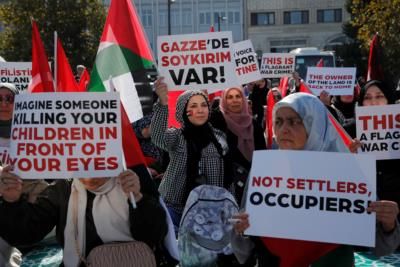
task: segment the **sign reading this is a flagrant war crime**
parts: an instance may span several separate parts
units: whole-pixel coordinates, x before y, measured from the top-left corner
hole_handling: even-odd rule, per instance
[[[245,233],[249,235],[261,236],[352,245],[359,245],[373,247],[375,243],[375,213],[368,214],[367,209],[369,202],[376,199],[375,159],[368,155],[356,155],[348,153],[339,153],[300,151],[285,151],[255,151],[253,155],[252,167],[248,182],[248,192],[246,196],[246,211],[249,215],[250,226]],[[268,161],[268,169],[264,166]],[[344,229],[351,229],[351,231],[344,231]]]
[[[122,169],[121,150],[120,102],[118,93],[45,93],[17,95],[14,107],[11,135],[10,152],[11,158],[16,159],[13,170],[22,178],[28,179],[43,178],[72,178],[109,177],[118,175]]]
[[[0,83],[10,83],[14,84],[19,91],[23,91],[27,90],[31,77],[32,66],[31,62],[0,62]]]
[[[368,153],[376,156],[376,159],[400,159],[400,105],[396,104],[394,105],[374,106],[356,107],[356,119],[357,137],[362,143],[361,148],[359,148],[359,153]]]
[[[341,68],[319,67],[308,67],[307,72],[306,83],[315,96],[319,96],[322,91],[326,91],[331,95],[352,95],[354,90],[355,82],[356,68]]]
[[[295,66],[295,55],[288,53],[264,53],[262,57],[261,65],[260,70],[261,75],[265,78],[277,78],[289,76],[293,73]]]
[[[258,67],[257,56],[254,50],[251,40],[247,40],[239,42],[233,44],[233,55],[235,66],[235,71],[238,78],[238,82],[241,84],[245,84],[262,79],[260,72]]]
[[[236,76],[232,59],[232,32],[209,32],[207,33],[191,34],[167,36],[159,36],[157,40],[158,56],[158,68],[160,75],[164,77],[169,90],[206,89],[211,92],[225,88],[234,87],[239,85]]]

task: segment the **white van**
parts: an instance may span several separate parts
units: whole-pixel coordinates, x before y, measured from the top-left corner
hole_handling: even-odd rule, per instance
[[[323,58],[323,67],[335,67],[335,56],[334,52],[330,51],[321,51],[315,47],[306,47],[304,48],[297,48],[289,52],[292,54],[295,54],[295,69],[299,74],[302,79],[306,79],[307,67],[316,66],[319,61]]]

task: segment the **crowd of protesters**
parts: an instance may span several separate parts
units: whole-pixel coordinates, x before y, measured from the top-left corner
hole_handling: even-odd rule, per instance
[[[139,240],[144,242],[155,251],[157,261],[161,266],[164,250],[160,245],[168,232],[167,217],[171,218],[176,232],[179,227],[186,202],[191,191],[199,185],[212,185],[224,188],[233,194],[243,208],[246,191],[246,184],[254,151],[267,149],[268,124],[272,126],[274,138],[273,149],[337,152],[349,152],[327,117],[330,112],[353,139],[350,149],[354,153],[361,143],[355,139],[355,106],[393,105],[396,101],[393,90],[382,81],[373,80],[365,82],[360,90],[355,89],[352,95],[332,97],[325,92],[319,97],[299,92],[303,81],[295,72],[285,88],[272,88],[272,81],[264,79],[244,86],[224,89],[218,103],[212,105],[205,91],[187,90],[177,99],[175,116],[181,128],[168,128],[168,88],[162,77],[158,78],[154,85],[158,99],[154,105],[153,113],[133,125],[149,167],[141,166],[122,172],[118,177],[89,179],[60,180],[49,185],[43,180],[25,182],[12,172],[12,166],[2,165],[0,177],[0,265],[11,262],[17,267],[21,260],[16,248],[32,244],[41,240],[56,226],[56,240],[64,250],[63,265],[68,266],[79,266],[93,248],[108,242]],[[400,246],[400,229],[398,225],[400,198],[400,175],[396,169],[400,159],[377,160],[377,195],[379,200],[371,203],[367,211],[376,213],[376,245],[373,251],[378,256],[392,254]],[[253,266],[256,260],[259,266],[278,266],[283,260],[269,251],[260,237],[244,237],[243,233],[249,226],[249,214],[244,211],[237,214],[232,235],[232,246],[237,259],[236,266]],[[10,136],[14,97],[18,92],[12,84],[0,84],[0,136],[1,146],[8,146]],[[354,266],[354,247],[342,245],[319,257],[311,266]],[[275,105],[270,115],[267,111],[268,95],[272,96]],[[135,210],[129,203],[129,193],[134,195],[137,205]],[[293,241],[291,249],[305,244]],[[162,208],[159,197],[166,203],[166,209]],[[154,183],[155,176],[160,182],[159,186]],[[177,262],[170,261],[170,267]]]

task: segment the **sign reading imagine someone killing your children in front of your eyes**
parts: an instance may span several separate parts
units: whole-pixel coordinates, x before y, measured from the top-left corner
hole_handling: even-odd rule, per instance
[[[262,236],[341,244],[358,245],[373,247],[375,243],[375,229],[376,219],[375,213],[367,213],[368,202],[376,200],[375,158],[371,156],[346,153],[338,153],[303,151],[281,151],[254,151],[246,201],[246,211],[249,215],[250,226],[245,233],[249,235]],[[269,162],[269,167],[265,169],[265,162]],[[352,229],[347,232],[343,229]]]
[[[399,103],[394,105],[372,106],[356,107],[356,117],[357,137],[361,142],[361,146],[359,149],[359,153],[366,153],[374,155],[378,160],[389,159],[400,159],[400,107]]]
[[[238,86],[238,83],[232,58],[232,32],[209,32],[207,33],[191,34],[167,36],[159,36],[157,41],[158,55],[158,69],[160,76],[164,77],[169,90],[206,89],[211,92],[226,88]]]
[[[122,156],[120,114],[120,104],[119,93],[45,93],[17,95],[14,107],[13,121],[11,133],[10,153],[11,159],[15,160],[14,169],[16,174],[25,179],[48,178],[84,178],[117,176],[122,169]]]

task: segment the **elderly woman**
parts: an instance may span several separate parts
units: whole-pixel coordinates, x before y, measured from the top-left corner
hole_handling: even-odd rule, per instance
[[[276,104],[273,111],[274,132],[279,149],[336,152],[344,152],[348,151],[334,128],[328,120],[327,111],[323,104],[316,97],[309,94],[297,93],[288,96]],[[375,253],[379,255],[391,253],[398,246],[400,238],[400,230],[397,224],[396,217],[398,213],[398,208],[396,202],[386,201],[378,201],[372,203],[368,209],[371,212],[376,212],[378,222]],[[319,266],[353,266],[354,259],[351,246],[340,246],[329,252],[315,262]],[[268,247],[262,242],[256,242],[258,251],[263,251],[258,253],[259,259],[261,263],[260,266],[279,266],[280,259],[268,251]],[[236,216],[240,220],[235,226],[235,230],[239,233],[243,233],[249,226],[248,214],[242,213]],[[307,245],[302,241],[292,241],[288,240],[288,246],[291,245],[293,249],[296,246]],[[234,246],[243,245],[240,241],[240,237],[234,241]],[[246,258],[243,249],[239,258]],[[250,242],[247,240],[242,240],[242,242]],[[255,240],[264,240],[261,238]]]
[[[135,171],[140,174],[141,179],[135,172],[128,170],[121,173],[118,177],[108,178],[75,179],[72,181],[60,180],[50,186],[40,194],[36,202],[32,204],[21,198],[22,180],[11,172],[11,166],[7,166],[2,169],[0,177],[0,192],[2,196],[0,208],[0,236],[13,245],[20,245],[31,244],[40,240],[56,226],[56,239],[63,248],[63,265],[77,267],[80,263],[82,257],[86,258],[93,248],[105,243],[136,240],[145,242],[152,248],[160,244],[167,232],[167,228],[164,209],[160,206],[154,190],[148,182],[149,177],[145,178],[147,174],[145,169],[136,168]],[[130,192],[134,195],[137,205],[136,210],[131,206],[128,199]]]
[[[398,170],[400,162],[400,159],[392,159],[390,160],[377,160],[377,194],[380,199],[386,199],[394,201],[400,206],[400,175]],[[387,87],[384,82],[376,80],[370,80],[365,84],[360,93],[360,96],[358,102],[358,106],[377,106],[395,104],[395,99],[394,92]]]
[[[210,108],[207,96],[201,91],[189,90],[180,95],[177,101],[176,108],[176,119],[181,125],[181,129],[173,128],[167,128],[168,110],[168,89],[162,77],[155,82],[156,92],[159,98],[154,108],[154,113],[151,124],[151,139],[157,146],[169,153],[170,161],[159,188],[161,195],[165,201],[175,226],[178,227],[190,191],[199,185],[205,184],[218,186],[227,188],[231,188],[231,177],[229,174],[229,162],[226,158],[228,150],[225,134],[221,131],[214,128],[209,123]]]

